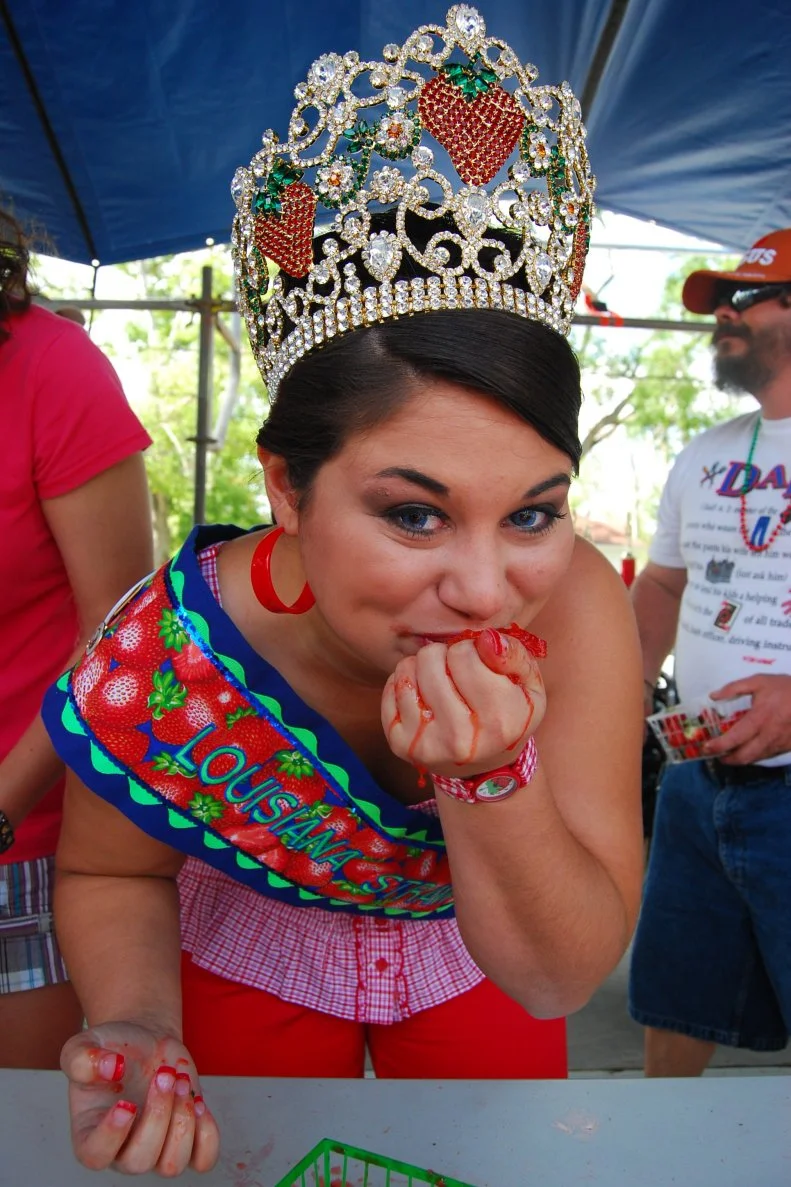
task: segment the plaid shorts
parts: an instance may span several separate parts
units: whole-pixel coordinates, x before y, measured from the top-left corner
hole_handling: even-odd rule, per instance
[[[68,978],[54,932],[51,903],[51,886],[53,879],[54,857],[0,865],[0,994],[7,994],[65,982]]]

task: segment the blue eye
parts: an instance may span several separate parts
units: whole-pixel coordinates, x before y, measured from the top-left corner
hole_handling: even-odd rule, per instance
[[[384,514],[387,520],[413,538],[425,538],[433,535],[444,519],[434,508],[418,505],[404,505],[389,510]]]
[[[557,511],[554,507],[548,506],[541,507],[526,507],[512,514],[509,519],[518,529],[526,533],[538,534],[550,530],[556,520],[564,518],[563,514]]]

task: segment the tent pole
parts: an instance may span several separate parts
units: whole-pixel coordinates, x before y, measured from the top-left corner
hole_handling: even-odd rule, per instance
[[[205,522],[206,498],[207,451],[213,439],[210,435],[212,383],[213,379],[213,342],[215,309],[212,295],[213,275],[211,266],[204,266],[202,270],[202,288],[200,301],[195,303],[200,315],[197,408],[195,443],[195,466],[194,523]]]
[[[87,217],[51,121],[30,63],[25,54],[22,43],[11,17],[9,7],[5,0],[0,0],[0,17],[5,26],[8,39],[26,84],[44,136],[73,208],[78,224],[92,261],[97,266],[98,253]]]
[[[592,56],[588,73],[580,100],[583,118],[587,122],[600,83],[625,17],[630,0],[612,0],[606,21],[595,50]]]

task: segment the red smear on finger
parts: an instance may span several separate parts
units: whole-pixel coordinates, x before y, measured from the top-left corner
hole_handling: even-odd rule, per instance
[[[456,765],[462,766],[467,765],[474,761],[477,754],[480,730],[480,721],[478,713],[475,710],[468,706],[471,724],[473,733],[468,753],[462,761]]]
[[[389,742],[390,741],[393,730],[401,721],[400,713],[396,703],[394,714],[389,724],[386,728],[386,736]],[[397,688],[394,680],[393,687],[393,692],[394,700],[397,695]]]
[[[537,658],[545,658],[547,654],[547,646],[546,641],[532,633],[525,630],[516,623],[512,623],[509,627],[499,628],[499,633],[514,638],[522,644],[528,652]],[[476,640],[483,634],[485,630],[477,630],[467,629],[442,640],[448,646],[464,640]]]
[[[417,728],[408,748],[408,759],[413,762],[415,750],[428,724],[434,720],[434,714],[430,707],[424,702],[418,690],[414,689],[420,715],[420,719]]]
[[[520,744],[528,731],[534,712],[535,707],[532,698],[527,689],[521,686],[526,699],[528,710],[526,722],[522,730],[514,742],[506,747],[507,751],[515,750]]]
[[[446,658],[445,669],[446,675],[459,698],[467,709],[472,727],[473,734],[469,751],[465,758],[456,765],[463,766],[475,760],[477,752],[480,729],[480,720],[478,714],[468,702],[455,682]],[[477,632],[478,636],[485,633],[497,636],[497,632],[488,630],[484,632]]]

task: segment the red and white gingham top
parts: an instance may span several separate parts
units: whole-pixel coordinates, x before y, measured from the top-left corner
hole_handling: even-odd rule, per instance
[[[295,907],[259,894],[196,859],[188,858],[179,877],[182,943],[196,964],[222,977],[275,994],[283,1000],[313,1008],[335,1016],[366,1023],[389,1024],[461,995],[485,979],[464,946],[455,919],[415,921],[336,913],[317,907]],[[200,553],[201,570],[217,601],[221,603],[216,564],[217,545]],[[418,807],[425,811],[437,812],[434,800]]]

